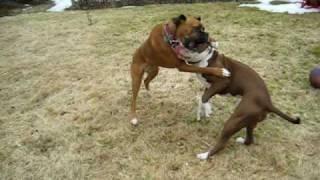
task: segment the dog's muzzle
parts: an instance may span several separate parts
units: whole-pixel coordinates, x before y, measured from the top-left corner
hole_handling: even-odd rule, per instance
[[[190,50],[194,50],[196,49],[198,45],[203,44],[210,43],[209,40],[209,34],[205,32],[198,32],[199,36],[198,34],[197,38],[187,37],[184,38],[183,43],[184,47],[188,48]]]

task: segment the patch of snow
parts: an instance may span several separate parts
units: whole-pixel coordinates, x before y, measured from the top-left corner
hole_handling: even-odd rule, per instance
[[[122,6],[121,8],[127,9],[128,8],[136,8],[136,6]]]
[[[283,4],[273,5],[271,4],[272,0],[257,0],[261,3],[259,4],[241,4],[240,7],[255,7],[261,10],[270,11],[268,12],[286,13],[286,12],[289,14],[302,14],[312,12],[320,12],[320,9],[314,8],[302,8],[301,5],[301,1],[295,0],[288,0],[283,2],[287,2],[290,4]]]
[[[71,0],[53,0],[55,4],[55,6],[54,6],[47,10],[47,11],[56,12],[61,12],[65,10],[65,9],[70,7],[72,4]]]

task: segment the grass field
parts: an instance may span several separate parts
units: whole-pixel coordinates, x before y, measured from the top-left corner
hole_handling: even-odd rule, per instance
[[[89,11],[93,24],[89,27],[86,13],[82,11],[72,11],[60,13],[36,13],[0,18],[0,179],[6,180],[15,179],[138,179],[304,179],[317,180],[320,176],[320,91],[310,88],[308,82],[308,71],[320,62],[320,13],[300,15],[274,14],[253,9],[239,8],[237,3],[215,3],[211,4],[167,5]],[[196,160],[196,154],[207,150],[209,144],[214,144],[223,124],[233,111],[238,98],[217,96],[211,100],[214,106],[214,116],[200,122],[196,121],[196,98],[200,93],[201,85],[193,74],[179,72],[174,69],[161,69],[159,75],[151,84],[151,91],[141,90],[138,101],[138,113],[142,123],[137,127],[132,127],[129,122],[128,113],[131,93],[130,86],[129,67],[134,50],[145,40],[151,27],[181,13],[196,15],[201,15],[206,28],[220,43],[220,51],[249,65],[257,71],[266,81],[274,102],[280,109],[293,115],[299,115],[302,119],[302,125],[293,125],[272,114],[255,131],[256,143],[249,148],[235,143],[235,137],[244,135],[244,130],[232,138],[226,148],[209,162]]]

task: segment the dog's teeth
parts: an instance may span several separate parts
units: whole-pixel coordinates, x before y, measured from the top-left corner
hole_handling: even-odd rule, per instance
[[[206,160],[208,157],[209,153],[207,152],[203,153],[197,154],[197,158],[201,160]]]
[[[138,120],[135,118],[134,118],[130,121],[132,125],[137,125],[138,124]]]
[[[244,138],[240,137],[239,136],[236,140],[237,144],[238,143],[244,144],[245,140]]]
[[[231,74],[227,69],[223,68],[223,76],[228,77],[230,77]]]

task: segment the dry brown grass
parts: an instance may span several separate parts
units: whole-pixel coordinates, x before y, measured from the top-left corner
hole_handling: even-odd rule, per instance
[[[94,24],[89,26],[84,11],[73,11],[61,13],[41,13],[20,15],[13,17],[5,17],[0,19],[0,162],[0,179],[318,179],[320,166],[320,92],[310,88],[307,79],[309,70],[319,62],[319,58],[309,52],[320,44],[320,14],[293,15],[281,14],[273,14],[252,9],[238,8],[236,3],[146,6],[129,9],[114,9],[91,11]],[[195,120],[196,97],[199,93],[200,85],[194,75],[166,69],[162,69],[159,76],[151,83],[151,93],[142,88],[138,103],[141,124],[135,128],[130,126],[128,116],[130,88],[129,66],[133,52],[146,38],[152,26],[180,13],[201,15],[211,34],[221,42],[221,51],[249,65],[262,75],[267,83],[276,105],[285,111],[301,115],[302,125],[297,126],[288,123],[275,116],[271,116],[256,129],[256,145],[247,147],[236,144],[233,138],[225,150],[213,158],[210,163],[197,160],[195,154],[207,150],[207,144],[214,144],[224,122],[232,112],[237,99],[229,97],[217,97],[213,99],[214,116],[200,123]]]

